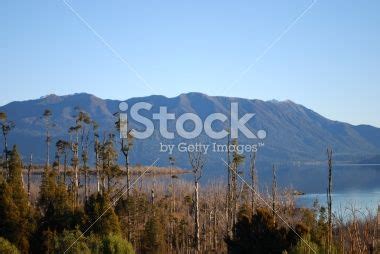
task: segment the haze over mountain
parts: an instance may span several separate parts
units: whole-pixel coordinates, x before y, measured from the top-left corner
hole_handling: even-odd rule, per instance
[[[256,131],[261,129],[267,131],[267,137],[263,140],[249,140],[240,134],[239,139],[239,144],[248,144],[263,142],[265,146],[259,147],[258,162],[278,163],[313,162],[325,160],[327,147],[333,147],[336,161],[356,162],[380,154],[380,129],[367,125],[356,126],[341,122],[330,120],[303,106],[290,101],[266,101],[214,96],[197,93],[188,93],[172,98],[157,95],[126,100],[129,106],[137,102],[147,102],[152,104],[153,108],[148,112],[143,112],[145,116],[152,118],[152,114],[158,112],[160,106],[168,106],[168,113],[175,113],[176,117],[187,112],[196,113],[203,121],[209,114],[218,112],[229,116],[231,102],[239,103],[239,114],[252,113],[257,114],[246,124],[249,128]],[[119,111],[119,100],[104,100],[89,94],[82,93],[71,95],[61,96],[51,95],[34,100],[15,102],[0,107],[0,111],[6,112],[10,120],[15,121],[16,127],[12,132],[9,139],[11,144],[17,144],[22,154],[26,159],[32,152],[36,162],[43,162],[45,153],[45,129],[41,116],[45,109],[50,109],[53,114],[52,120],[56,125],[52,132],[53,138],[52,145],[59,139],[68,139],[68,129],[75,124],[75,108],[79,108],[89,113],[94,120],[99,124],[101,129],[100,133],[116,132],[114,125],[115,119],[114,113]],[[174,140],[164,140],[160,135],[156,127],[155,133],[148,140],[135,140],[131,157],[132,163],[151,164],[156,158],[160,158],[159,165],[167,165],[169,154],[160,152],[160,143],[169,144],[177,144],[182,141],[191,143],[176,136]],[[207,157],[207,164],[209,168],[225,167],[220,159],[227,156],[223,153],[209,153]],[[174,151],[177,166],[188,168],[187,154]],[[226,144],[226,140],[215,141],[209,140],[203,132],[198,140],[204,143],[215,142]],[[174,130],[175,122],[169,120],[169,130]],[[129,125],[137,129],[142,126],[132,121]],[[215,125],[216,129],[228,128],[219,124]],[[158,121],[154,119],[154,125],[158,126]]]

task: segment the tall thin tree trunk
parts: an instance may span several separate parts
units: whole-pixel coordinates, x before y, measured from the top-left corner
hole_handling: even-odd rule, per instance
[[[89,192],[88,183],[88,176],[87,161],[85,161],[83,162],[84,170],[85,175],[84,173],[85,180],[84,178],[85,184],[85,201],[89,200],[88,199],[88,190]]]
[[[256,164],[256,152],[255,152],[250,156],[252,156],[251,159],[250,167],[251,183],[252,188],[251,191],[251,205],[252,213],[254,213],[255,209],[255,199],[256,191],[258,191],[256,184],[257,184]]]
[[[121,147],[122,145],[122,151],[125,158],[126,177],[127,197],[127,201],[128,205],[127,210],[127,217],[128,233],[127,235],[128,241],[131,241],[133,236],[132,235],[132,231],[131,227],[132,227],[131,209],[133,208],[134,204],[134,203],[130,197],[131,193],[131,174],[129,164],[129,152],[128,141],[126,146],[124,137],[121,142],[122,142]],[[151,203],[154,204],[154,192],[155,191],[151,190]]]
[[[108,173],[107,178],[107,191],[110,192],[111,184],[111,178]]]
[[[198,151],[194,152],[189,152],[188,154],[189,156],[189,160],[193,170],[194,178],[194,197],[193,206],[195,211],[194,212],[194,249],[196,253],[199,253],[200,249],[200,223],[199,219],[200,215],[199,206],[199,181],[201,178],[202,174],[202,170],[204,166],[205,162],[205,158],[203,152],[204,151]]]
[[[101,192],[100,191],[100,175],[99,160],[99,154],[97,148],[95,150],[95,165],[96,169],[97,185],[97,193]]]
[[[236,178],[237,168],[235,163],[233,163],[232,167],[234,171],[232,174],[231,181],[231,196],[232,194],[231,203],[231,207],[232,213],[231,211],[232,219],[231,217],[232,221],[231,229],[233,232],[233,237],[235,237],[235,233],[232,229],[236,222],[237,204],[237,183]]]
[[[79,204],[79,183],[78,172],[78,168],[76,164],[74,165],[75,179],[75,189],[74,193],[75,197],[75,206],[77,207]]]
[[[129,156],[128,152],[126,152],[125,157],[125,161],[126,173],[127,189],[127,198],[129,198],[130,194],[130,186],[131,188],[130,181],[130,176],[131,178],[130,174],[129,161]]]
[[[231,199],[231,172],[230,149],[230,134],[228,134],[227,147],[227,192],[226,204],[227,218],[227,236],[232,237],[232,218]]]
[[[123,153],[125,157],[125,161],[126,173],[127,196],[128,206],[131,204],[130,199],[130,186],[131,188],[130,181],[130,177],[129,156],[129,150],[125,151],[123,149]],[[127,213],[127,223],[129,228],[128,231],[128,239],[130,242],[132,237],[131,222],[131,207],[128,207]],[[153,205],[154,203],[154,192],[152,189],[151,196],[151,201]],[[124,139],[122,139],[122,147],[124,147]]]
[[[66,184],[67,167],[67,152],[65,149],[64,158],[64,166],[63,179],[63,183]]]
[[[46,133],[47,137],[46,135],[46,150],[47,148],[46,153],[46,167],[48,168],[50,165],[50,135],[48,130]]]
[[[273,175],[272,188],[272,212],[273,222],[273,226],[276,226],[276,198],[277,184],[276,173],[276,169],[274,165],[273,166],[272,171]]]
[[[200,250],[200,231],[199,212],[199,184],[196,178],[195,180],[195,191],[194,196],[195,214],[194,233],[194,237],[195,251],[198,253]]]
[[[7,136],[4,132],[3,134],[4,140],[4,146],[5,162],[5,171],[6,171],[5,175],[7,176],[9,172],[9,161],[8,156],[9,156]]]
[[[30,202],[31,190],[31,186],[30,182],[31,174],[32,164],[33,156],[32,153],[30,156],[30,160],[28,168],[27,179],[27,188],[28,198]]]
[[[60,167],[61,167],[60,163],[60,159],[61,159],[59,154],[57,151],[56,155],[57,169],[56,167],[57,171],[57,179],[59,183],[61,180],[61,172]]]
[[[173,202],[173,212],[176,212],[176,200],[175,191],[176,191],[175,187],[175,183],[174,182],[176,181],[172,181],[172,190],[173,196],[172,194],[173,198],[172,196]],[[172,178],[174,177],[172,176],[171,176]]]
[[[170,178],[171,194],[171,202],[172,200],[171,204],[170,211],[172,214],[174,211],[174,193],[173,178],[173,173],[172,164],[170,167]]]
[[[123,154],[125,159],[125,163],[126,177],[127,198],[129,198],[130,194],[130,180],[131,180],[129,164],[129,145],[127,140],[127,144],[124,143],[126,142],[125,138],[122,138],[121,141],[121,150]]]
[[[328,149],[327,151],[328,161],[328,188],[327,192],[328,204],[328,234],[327,238],[328,250],[327,249],[328,254],[331,254],[332,252],[332,183],[332,149]]]
[[[152,180],[151,196],[151,204],[153,205],[155,204],[156,192],[156,177],[155,172],[154,170],[150,171],[152,172],[152,176],[153,182]],[[155,211],[153,209],[153,215]]]
[[[78,143],[79,145],[78,139],[78,135],[77,133],[76,139],[76,143],[74,144],[73,145],[74,158],[73,159],[74,177],[74,197],[75,207],[77,207],[79,203],[79,185],[78,166],[78,162],[79,158],[78,153]]]
[[[217,248],[217,210],[216,203],[215,201],[214,209],[213,226],[213,235],[212,239],[213,243],[212,245],[214,250],[218,249]]]
[[[233,171],[232,178],[232,229],[237,222],[237,218],[238,202],[239,195],[238,190],[238,184],[237,179],[238,169],[239,161],[238,163],[234,157],[234,161],[232,164]],[[236,235],[236,231],[234,229],[232,232],[234,239]],[[236,154],[233,155],[236,156]]]

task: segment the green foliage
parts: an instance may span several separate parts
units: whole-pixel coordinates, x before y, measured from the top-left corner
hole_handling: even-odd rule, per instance
[[[56,143],[56,145],[57,151],[59,155],[64,154],[70,147],[70,146],[69,142],[68,142],[64,140],[58,140]]]
[[[90,254],[92,253],[86,243],[85,238],[81,237],[82,233],[78,230],[74,230],[68,231],[69,230],[64,230],[60,235],[55,237],[54,240],[55,244],[54,249],[54,253],[63,253],[67,250],[66,254]]]
[[[288,253],[291,254],[299,254],[312,253],[321,254],[326,253],[319,249],[319,246],[311,241],[310,240],[310,236],[305,237],[303,238],[306,242],[306,243],[303,241],[299,241],[297,245]]]
[[[23,188],[22,177],[22,164],[18,153],[16,147],[14,147],[10,154],[9,167],[9,173],[6,181],[0,184],[0,236],[7,238],[12,243],[17,246],[22,253],[25,253],[29,251],[29,238],[33,229],[33,216],[34,212],[29,205],[27,195]]]
[[[133,254],[135,253],[131,244],[120,235],[115,234],[111,234],[103,237],[93,234],[89,235],[86,240],[87,245],[91,251],[91,254]]]
[[[131,244],[120,235],[116,234],[110,234],[106,236],[100,237],[99,235],[91,234],[90,236],[86,237],[86,243],[88,247],[91,251],[91,254],[133,254],[135,253]]]
[[[115,211],[120,219],[121,227],[123,236],[127,237],[134,233],[130,225],[139,221],[145,221],[146,214],[150,214],[150,207],[151,203],[148,200],[145,195],[142,195],[137,192],[135,192],[127,198],[123,199],[123,198],[119,199],[115,207]]]
[[[103,239],[102,244],[102,253],[105,254],[134,254],[134,251],[132,246],[129,242],[124,239],[119,235],[110,234]]]
[[[7,240],[1,237],[0,238],[0,253],[15,254],[19,254],[20,252],[17,248],[17,247],[13,245]]]
[[[165,237],[163,229],[164,227],[157,217],[159,216],[152,216],[147,222],[145,226],[143,238],[143,252],[148,254],[165,253]]]
[[[120,234],[121,230],[119,221],[117,216],[114,211],[113,206],[110,201],[107,193],[103,194],[97,193],[99,194],[94,194],[90,196],[89,200],[85,203],[85,212],[88,226],[92,224],[94,221],[98,221],[91,227],[91,232],[102,236],[106,236],[110,234]]]
[[[319,210],[318,218],[315,218],[315,224],[311,232],[311,240],[316,243],[323,248],[327,247],[326,246],[327,236],[326,232],[328,231],[327,215],[327,211],[325,207],[321,207]]]
[[[49,168],[45,168],[42,178],[41,183],[38,201],[37,204],[41,213],[38,225],[38,228],[33,238],[34,245],[33,246],[33,252],[38,253],[51,253],[55,247],[56,237],[61,234],[64,230],[74,230],[76,227],[81,225],[84,216],[80,210],[73,210],[73,202],[69,193],[67,192],[66,187],[63,182],[58,182],[56,174]]]
[[[95,234],[90,234],[90,235],[86,237],[86,241],[87,245],[91,251],[92,254],[101,254],[102,252],[102,247],[103,243],[102,242],[102,238]]]
[[[107,190],[110,191],[112,186],[112,182],[115,178],[120,176],[122,172],[118,164],[117,163],[118,153],[115,147],[115,139],[114,141],[115,136],[113,134],[109,134],[108,139],[103,142],[99,148],[100,148],[100,158],[101,162],[102,172],[103,173],[101,177],[102,179],[106,178],[107,182]],[[102,186],[103,190],[105,190],[105,186]]]
[[[79,222],[83,219],[80,211],[73,209],[73,203],[72,198],[67,191],[65,186],[62,182],[58,182],[56,175],[53,171],[49,169],[45,169],[44,173],[42,177],[38,202],[39,207],[43,217],[41,219],[39,224],[40,230],[44,230],[49,229],[58,231],[59,233],[66,229],[73,229],[81,223]]]
[[[43,172],[41,183],[38,204],[43,214],[49,213],[49,209],[54,209],[56,213],[64,213],[72,209],[71,205],[72,199],[71,201],[70,196],[66,190],[66,186],[57,182],[56,175],[53,171],[49,169],[45,169],[44,174]]]
[[[15,126],[14,122],[7,119],[7,116],[5,112],[0,112],[0,129],[4,138],[6,138],[6,137],[9,133]]]

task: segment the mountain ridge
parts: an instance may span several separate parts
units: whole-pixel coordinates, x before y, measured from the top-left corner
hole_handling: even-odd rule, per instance
[[[289,100],[281,101],[273,100],[265,101],[257,99],[246,99],[237,97],[215,96],[192,92],[169,98],[161,95],[154,95],[143,97],[136,97],[125,100],[130,105],[143,100],[150,103],[154,106],[149,113],[158,112],[159,106],[168,106],[168,111],[177,115],[188,112],[196,113],[203,121],[209,113],[220,113],[229,114],[229,107],[232,102],[239,102],[239,113],[256,113],[254,120],[247,123],[251,130],[265,129],[269,135],[265,140],[265,146],[258,153],[258,159],[267,162],[283,163],[297,161],[316,161],[325,159],[325,148],[330,147],[334,148],[337,160],[354,162],[380,154],[380,129],[369,125],[355,125],[329,119],[308,108]],[[90,114],[102,127],[103,131],[115,130],[113,126],[115,119],[113,115],[117,111],[120,100],[102,99],[94,95],[86,93],[79,93],[70,95],[49,95],[36,99],[12,102],[0,107],[0,111],[4,111],[9,115],[9,119],[15,121],[17,127],[12,132],[10,138],[11,143],[19,144],[24,157],[33,152],[37,161],[43,161],[44,149],[43,139],[44,127],[40,119],[44,110],[48,108],[53,111],[53,120],[58,125],[53,134],[54,139],[67,138],[67,130],[69,126],[74,124],[75,107],[79,107]],[[168,155],[157,153],[158,144],[163,141],[167,142],[181,142],[177,137],[174,141],[166,141],[160,138],[156,132],[152,138],[142,142],[136,141],[132,158],[135,163],[149,164],[151,155],[157,154],[163,158],[162,165],[166,165]],[[186,156],[177,153],[181,166],[188,167]],[[210,162],[217,165],[220,155],[210,155]],[[243,137],[239,142],[244,143],[251,142]],[[173,124],[169,124],[169,130],[173,130]],[[131,126],[139,126],[135,122]]]

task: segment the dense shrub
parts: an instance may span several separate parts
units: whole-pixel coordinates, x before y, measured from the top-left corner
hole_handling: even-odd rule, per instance
[[[298,236],[292,231],[286,228],[274,225],[272,215],[267,209],[257,209],[257,213],[252,216],[248,213],[244,212],[239,213],[238,221],[234,227],[235,237],[226,239],[226,240],[230,253],[237,253],[242,254],[247,253],[280,253],[291,250],[293,246],[296,246],[299,240]],[[297,233],[302,236],[308,231],[303,225],[297,225],[296,228]]]
[[[54,242],[55,242],[54,253],[64,253],[69,247],[70,249],[65,253],[70,254],[90,254],[92,253],[86,243],[85,238],[81,237],[82,233],[78,230],[64,230],[61,234],[55,237]]]
[[[0,253],[14,254],[18,254],[20,253],[16,246],[12,245],[9,241],[1,237],[0,238]]]
[[[102,245],[102,253],[105,254],[134,254],[134,251],[132,246],[129,242],[124,239],[119,235],[113,234],[111,234],[103,238]]]

